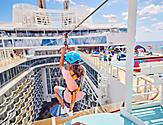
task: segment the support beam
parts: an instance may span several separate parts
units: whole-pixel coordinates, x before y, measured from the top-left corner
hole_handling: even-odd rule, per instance
[[[7,57],[5,44],[4,42],[5,42],[3,34],[1,37],[3,49],[4,55],[5,60]]]
[[[161,85],[161,102],[160,103],[163,108],[163,85]]]
[[[127,87],[127,90],[125,103],[125,107],[127,111],[128,112],[130,113],[132,109],[132,97],[133,91],[132,93],[133,89],[132,91],[133,85],[133,74],[134,58],[134,51],[136,31],[136,24],[137,8],[137,0],[128,0],[128,37],[127,48],[127,52],[126,69],[126,75],[125,79]]]

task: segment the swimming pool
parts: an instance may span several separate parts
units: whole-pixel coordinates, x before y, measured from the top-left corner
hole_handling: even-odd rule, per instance
[[[100,114],[95,114],[83,116],[79,117],[75,119],[73,119],[71,123],[73,124],[77,122],[79,122],[83,123],[87,125],[137,125],[135,124],[126,118],[125,118],[119,114],[113,113],[98,113]]]

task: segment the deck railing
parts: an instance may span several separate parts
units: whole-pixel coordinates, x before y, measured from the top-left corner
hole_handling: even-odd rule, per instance
[[[139,102],[147,100],[151,100],[158,99],[159,97],[159,87],[157,87],[153,84],[153,79],[152,79],[149,77],[144,75],[137,77],[138,73],[134,72],[133,83],[133,87],[134,95],[133,93],[134,100],[133,98],[133,103],[136,102],[138,103]],[[110,65],[109,62],[101,61],[100,61],[98,57],[93,57],[89,54],[88,54],[81,52],[80,51],[81,56],[85,62],[86,62],[94,68],[94,69],[105,77],[109,76],[110,75],[115,78],[122,83],[125,84],[125,80],[126,68],[121,66],[116,65],[111,63]],[[109,82],[109,79],[108,80]]]
[[[24,56],[14,56],[16,57],[11,58],[13,57],[8,57],[1,60],[0,61],[0,67],[9,65],[10,64],[21,61],[22,59],[26,59],[25,58]]]

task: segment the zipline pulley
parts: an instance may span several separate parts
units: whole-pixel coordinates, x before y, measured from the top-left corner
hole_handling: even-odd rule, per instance
[[[64,44],[67,49],[68,47],[68,41],[67,43],[68,39],[68,33],[65,33],[64,36]]]

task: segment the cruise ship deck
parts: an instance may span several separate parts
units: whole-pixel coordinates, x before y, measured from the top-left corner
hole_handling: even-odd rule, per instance
[[[94,24],[92,15],[96,13],[100,9],[105,6],[110,7],[113,1],[105,0],[94,9],[87,6],[74,4],[72,0],[62,0],[63,9],[50,9],[46,8],[46,2],[51,2],[44,0],[38,0],[38,6],[24,3],[18,3],[12,4],[12,23],[5,23],[0,26],[0,125],[109,125],[163,125],[163,55],[149,51],[144,47],[136,48],[136,37],[137,7],[137,0],[128,0],[128,26],[118,22],[113,15],[102,15],[106,18],[113,18],[113,22],[106,24]],[[61,63],[61,50],[62,46],[66,48],[73,47],[81,58],[80,64],[85,67],[86,73],[83,80],[80,84],[79,88],[85,95],[82,99],[76,102],[72,112],[66,111],[66,113],[62,114],[64,112],[56,97],[54,87],[59,86],[66,88],[66,81],[63,77],[60,67]],[[68,64],[64,61],[63,66]],[[117,22],[119,25],[112,25]],[[55,2],[62,2],[60,1],[52,1]]]

